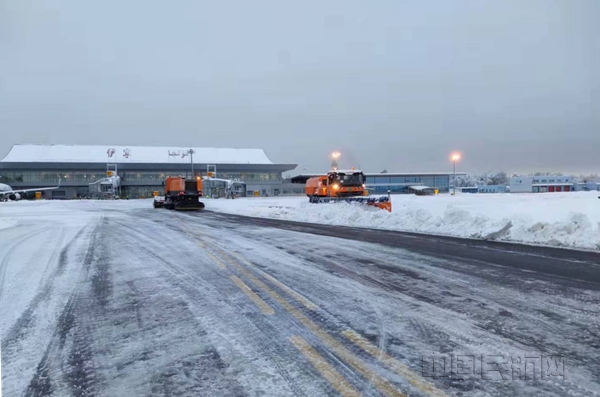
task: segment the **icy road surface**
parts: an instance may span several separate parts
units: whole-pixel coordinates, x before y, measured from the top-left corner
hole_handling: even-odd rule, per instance
[[[254,218],[208,212],[181,213],[151,208],[151,201],[83,202],[21,202],[0,204],[0,219],[5,227],[0,230],[0,321],[3,396],[277,396],[506,396],[597,396],[600,391],[600,253],[574,251]],[[446,373],[440,364],[447,358]]]

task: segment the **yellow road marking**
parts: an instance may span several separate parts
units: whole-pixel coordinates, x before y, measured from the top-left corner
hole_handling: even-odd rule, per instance
[[[353,330],[347,330],[341,333],[358,346],[372,355],[401,376],[407,379],[411,384],[430,396],[439,397],[446,397],[445,393],[438,389],[432,384],[423,379],[408,367],[379,349]]]
[[[295,346],[310,362],[333,387],[344,397],[359,397],[362,395],[334,368],[311,346],[300,336],[294,336],[289,339]]]
[[[253,264],[244,258],[238,255],[230,255],[226,253],[221,249],[213,243],[212,245],[216,250],[220,252],[222,256],[230,258],[230,262],[236,259],[243,262],[249,266],[253,268],[263,276],[283,290],[289,295],[296,299],[300,303],[304,306],[311,310],[318,310],[318,306],[306,298],[289,287],[278,280],[274,277],[258,268]]]
[[[241,261],[252,267],[267,279],[280,288],[295,299],[304,306],[311,310],[318,310],[318,306],[306,298],[278,280],[269,274],[259,269],[257,269],[255,265],[240,256],[236,255],[235,257]]]
[[[391,383],[374,372],[363,362],[334,338],[323,330],[276,292],[271,289],[242,266],[234,262],[232,257],[226,253],[213,243],[209,243],[224,257],[229,259],[229,263],[234,266],[260,288],[267,293],[299,321],[314,333],[323,341],[332,347],[334,352],[348,363],[357,371],[367,378],[385,395],[389,397],[406,397],[403,393],[396,389]],[[354,331],[349,330],[342,333],[358,346],[381,361],[395,372],[406,379],[414,386],[434,397],[446,397],[444,393],[428,382],[421,378],[406,366],[371,344]],[[318,310],[316,305],[269,274],[257,268],[254,264],[235,254],[235,258],[252,267],[262,275],[310,310]],[[274,314],[274,310],[248,287],[242,280],[235,276],[230,277],[257,305],[266,314]],[[298,344],[304,342],[321,361],[322,359],[314,349],[303,339],[299,337],[302,341],[292,340],[298,349],[302,351]],[[226,269],[226,265],[215,256],[209,253],[212,258],[218,263],[221,268]],[[311,358],[308,358],[319,371],[323,373]],[[335,373],[341,377],[339,373],[332,368]],[[334,385],[339,392],[345,395]],[[331,380],[324,375],[332,384]]]
[[[232,275],[230,278],[261,310],[264,314],[269,315],[273,315],[274,311],[271,307],[246,285],[243,281],[236,276]]]
[[[205,244],[200,240],[197,239],[192,232],[189,231],[185,222],[181,219],[179,219],[180,222],[183,230],[185,234],[186,233],[189,236],[202,248],[206,248]]]
[[[218,266],[222,269],[227,269],[226,265],[218,258],[214,255],[212,253],[208,252],[208,254],[214,262],[218,264]]]
[[[366,378],[374,385],[385,395],[389,397],[407,397],[403,393],[398,390],[388,381],[369,368],[366,364],[334,338],[326,332],[285,299],[261,281],[240,265],[233,262],[229,262],[234,266],[251,280],[256,285],[268,294],[296,319],[315,334],[325,343],[329,345],[333,352]]]
[[[195,232],[197,233],[194,233],[196,237],[202,239],[202,240],[208,236]]]

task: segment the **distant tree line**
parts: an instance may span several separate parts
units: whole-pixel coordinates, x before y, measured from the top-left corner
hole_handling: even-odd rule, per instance
[[[509,182],[509,178],[505,172],[499,172],[495,173],[471,174],[461,175],[457,175],[456,182],[456,187],[469,187],[487,185],[507,185]],[[452,183],[452,176],[451,178],[451,185]]]
[[[600,175],[596,174],[590,174],[588,175],[574,175],[573,178],[575,182],[600,182]],[[564,176],[564,174],[559,172],[538,172],[534,173],[530,173],[529,176]]]

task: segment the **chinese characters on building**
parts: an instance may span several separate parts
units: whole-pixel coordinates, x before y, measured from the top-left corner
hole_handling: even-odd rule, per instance
[[[111,158],[115,155],[116,151],[116,149],[114,148],[108,148],[106,153],[109,158]],[[128,159],[131,155],[131,150],[128,148],[124,148],[122,154],[123,157]]]

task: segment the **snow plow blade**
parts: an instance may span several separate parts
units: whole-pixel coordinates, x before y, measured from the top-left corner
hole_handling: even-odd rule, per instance
[[[375,207],[392,212],[392,205],[391,200],[389,196],[375,197],[362,196],[360,197],[322,197],[312,196],[308,199],[310,203],[337,203],[344,202],[353,204],[354,203],[366,205]]]
[[[205,207],[204,203],[200,202],[186,201],[179,201],[174,203],[174,209],[178,211],[192,211],[204,209]]]

